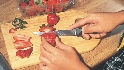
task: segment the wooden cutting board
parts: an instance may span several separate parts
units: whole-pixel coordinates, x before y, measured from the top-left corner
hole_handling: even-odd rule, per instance
[[[13,27],[11,24],[12,23],[6,23],[1,25],[1,27],[3,35],[7,50],[10,61],[11,67],[14,69],[20,68],[28,66],[31,66],[39,63],[40,61],[39,62],[40,50],[40,44],[42,43],[40,37],[40,36],[35,35],[32,33],[39,30],[39,26],[41,26],[43,24],[47,24],[46,19],[47,15],[41,15],[43,16],[39,16],[33,17],[29,19],[24,19],[29,23],[25,25],[27,26],[27,28],[23,30],[20,30],[16,31],[16,34],[20,34],[25,35],[32,37],[31,42],[32,44],[33,42],[33,51],[30,57],[28,58],[24,58],[22,59],[16,56],[16,50],[14,46],[13,41],[12,34],[9,34],[9,29]],[[85,40],[81,37],[71,36],[66,36],[62,37],[61,35],[62,42],[70,46],[75,47],[78,52],[81,53],[86,53],[86,52],[91,50],[93,49],[99,44],[100,40],[101,39],[97,39]],[[59,13],[57,14],[60,18],[60,19],[59,23],[54,27],[57,29],[67,29],[70,25],[74,23],[76,18],[79,18],[87,16],[87,14],[83,12],[74,10],[67,10],[69,11]]]

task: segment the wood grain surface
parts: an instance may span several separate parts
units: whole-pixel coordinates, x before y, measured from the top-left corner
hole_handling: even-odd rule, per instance
[[[48,15],[42,15],[44,16],[39,16],[28,19],[24,19],[29,23],[25,26],[27,26],[27,28],[23,30],[19,30],[15,33],[17,34],[28,35],[26,36],[32,37],[31,42],[32,44],[33,42],[33,48],[34,48],[33,52],[29,58],[26,58],[22,59],[16,56],[15,53],[16,55],[16,50],[13,43],[13,39],[12,37],[13,35],[8,33],[9,29],[13,27],[11,23],[6,23],[1,25],[1,27],[3,35],[7,50],[11,65],[13,69],[18,69],[16,68],[30,66],[36,64],[37,64],[41,61],[39,61],[40,49],[40,44],[42,43],[40,38],[42,37],[33,34],[33,32],[37,31],[39,30],[39,26],[43,25],[41,24],[45,24],[47,23],[46,20],[46,16]],[[78,52],[80,53],[84,53],[94,49],[99,43],[100,41],[100,39],[98,39],[84,40],[82,37],[68,36],[61,37],[63,36],[59,37],[61,38],[62,42],[70,46],[75,47]],[[63,13],[64,12],[62,12],[58,14],[57,14],[60,18],[60,20],[55,27],[57,30],[60,29],[67,29],[67,27],[74,23],[76,18],[84,17],[88,15],[87,14],[83,12],[74,10],[70,10]]]
[[[86,64],[90,67],[92,68],[98,65],[109,58],[110,57],[117,51],[118,41],[120,37],[121,33],[117,33],[115,34],[111,34],[108,36],[102,39],[100,43],[94,50],[87,53],[82,54],[83,59]],[[122,10],[124,10],[124,0],[83,0],[81,1],[86,1],[85,3],[79,2],[82,0],[74,0],[78,3],[72,8],[70,9],[74,9],[78,11],[81,11],[89,13],[96,12],[116,12]],[[2,0],[0,1],[2,5],[0,5],[0,10],[1,8],[0,15],[0,25],[4,23],[12,21],[15,17],[19,17],[21,16],[20,14],[15,7],[17,7],[15,1],[16,0],[8,0],[2,1]],[[5,45],[4,38],[3,40],[3,35],[1,31],[1,28],[0,31],[0,52],[2,52],[4,56],[10,64],[13,62],[10,63],[10,59],[8,53],[7,49]],[[16,70],[39,70],[38,64],[33,64],[35,65],[27,66],[23,67],[23,65],[19,65],[21,66],[17,69],[13,69]],[[31,61],[34,61],[34,63],[36,59],[34,58],[33,57]],[[3,2],[7,1],[9,2],[5,3]],[[29,61],[27,60],[25,59],[25,61]],[[115,29],[113,32],[116,31]],[[78,5],[79,3],[80,5],[80,6]],[[119,31],[118,28],[117,31]],[[96,69],[99,70],[99,69],[100,68]],[[37,55],[36,58],[38,57]],[[19,64],[18,62],[17,64]],[[23,64],[25,64],[24,62]]]

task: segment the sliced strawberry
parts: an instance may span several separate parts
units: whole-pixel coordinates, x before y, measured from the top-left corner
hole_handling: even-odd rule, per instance
[[[59,20],[59,17],[52,13],[50,13],[51,14],[48,14],[47,18],[47,22],[49,25],[53,25],[52,26],[57,24]]]
[[[24,58],[27,57],[28,59],[31,54],[33,50],[33,47],[29,47],[25,49],[21,49],[17,50],[16,55],[17,56],[22,57],[20,58]]]
[[[9,31],[9,33],[15,33],[16,29],[15,31],[15,28],[11,28]]]
[[[14,45],[16,49],[23,49],[24,48],[33,46],[34,45],[30,42],[22,40],[18,40],[14,42]]]
[[[15,41],[22,40],[30,42],[31,39],[32,38],[25,35],[18,34],[14,34],[13,38]]]
[[[43,37],[46,39],[48,43],[54,46],[55,46],[56,42],[55,43],[55,39],[57,35],[54,33],[45,33],[40,36]]]
[[[21,10],[25,10],[28,5],[28,3],[27,2],[23,2],[19,5]]]
[[[33,47],[28,48],[30,49],[25,50],[25,55],[28,59],[33,50]]]

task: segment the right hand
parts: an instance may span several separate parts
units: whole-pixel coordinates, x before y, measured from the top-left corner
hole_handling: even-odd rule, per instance
[[[120,16],[118,16],[114,13],[92,13],[94,14],[90,14],[90,15],[86,17],[81,19],[74,24],[69,27],[69,29],[73,29],[78,27],[82,27],[82,32],[83,30],[82,34],[83,38],[88,39],[92,38],[90,37],[95,38],[100,38],[106,35],[106,33],[112,31],[120,22],[120,21],[116,19]]]

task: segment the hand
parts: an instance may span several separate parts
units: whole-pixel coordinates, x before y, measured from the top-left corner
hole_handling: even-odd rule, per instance
[[[41,49],[40,62],[41,60],[40,66],[40,70],[90,70],[82,63],[77,54],[73,48],[66,45],[60,42],[59,38],[57,36],[56,40],[56,44],[57,48],[52,46],[43,38],[42,39]]]
[[[121,19],[119,22],[118,16],[119,17],[117,13],[93,13],[95,14],[91,14],[86,17],[81,19],[74,24],[69,27],[69,29],[73,29],[78,27],[82,27],[82,32],[83,30],[82,34],[83,38],[88,39],[92,38],[90,37],[95,38],[100,38],[106,35],[106,33],[112,31],[117,25],[121,23]]]

